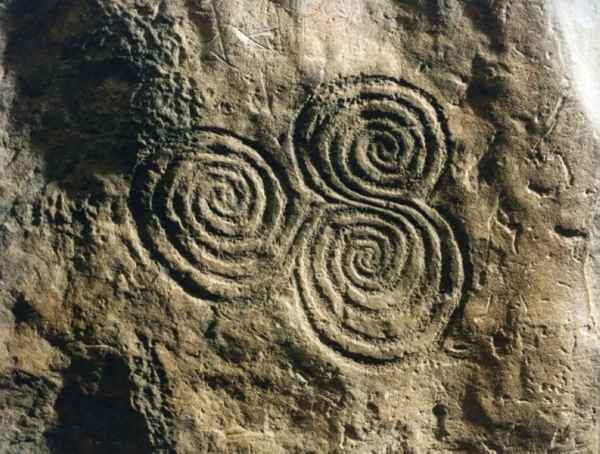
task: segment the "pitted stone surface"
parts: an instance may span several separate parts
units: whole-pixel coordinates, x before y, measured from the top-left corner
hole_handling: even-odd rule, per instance
[[[563,57],[564,43],[548,1],[238,0],[90,0],[13,0],[0,5],[0,453],[83,453],[596,453],[598,445],[597,229],[593,223],[598,194],[598,149],[581,90],[571,86],[572,62]]]

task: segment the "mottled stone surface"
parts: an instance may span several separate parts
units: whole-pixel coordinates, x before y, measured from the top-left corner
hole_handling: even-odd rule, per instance
[[[562,46],[561,34],[548,3],[536,0],[252,0],[8,0],[0,4],[0,453],[79,453],[598,453],[598,373],[597,278],[600,269],[592,215],[598,199],[597,146]]]

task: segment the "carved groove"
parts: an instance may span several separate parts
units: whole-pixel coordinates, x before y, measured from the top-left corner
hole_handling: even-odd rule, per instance
[[[418,202],[407,201],[391,210],[385,210],[363,206],[328,205],[312,225],[306,227],[304,244],[298,258],[298,265],[295,275],[301,301],[312,329],[316,332],[319,338],[341,354],[365,362],[384,362],[398,359],[431,343],[442,332],[449,317],[459,301],[463,280],[462,261],[459,249],[449,226],[434,210]]]
[[[267,162],[266,153],[261,153],[253,146],[225,131],[217,130],[204,130],[199,132],[192,145],[175,153],[168,152],[139,167],[136,173],[130,199],[130,204],[142,241],[151,254],[167,267],[174,278],[190,293],[204,297],[208,295],[226,298],[233,298],[243,296],[271,277],[274,271],[281,272],[293,233],[295,202],[288,199],[292,192],[284,176],[276,174],[278,167],[274,162]]]
[[[351,78],[320,88],[306,103],[297,117],[294,132],[294,141],[298,162],[306,180],[313,189],[325,196],[342,197],[369,203],[377,203],[383,200],[400,200],[406,197],[424,198],[431,192],[442,170],[447,158],[447,127],[440,109],[432,96],[406,82],[384,77],[372,76]]]

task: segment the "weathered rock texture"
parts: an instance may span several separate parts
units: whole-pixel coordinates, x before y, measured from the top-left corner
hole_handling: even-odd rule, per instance
[[[374,0],[11,0],[0,2],[0,161],[0,280],[0,452],[5,453],[599,453],[597,422],[597,339],[590,257],[592,211],[598,196],[597,161],[591,130],[574,96],[546,3],[542,1]]]

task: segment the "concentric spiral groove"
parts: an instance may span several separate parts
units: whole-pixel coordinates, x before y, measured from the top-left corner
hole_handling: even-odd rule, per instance
[[[138,230],[146,248],[168,268],[174,278],[191,293],[202,296],[206,294],[226,298],[242,296],[273,275],[273,270],[281,271],[292,236],[295,201],[287,199],[292,192],[285,176],[281,175],[276,164],[268,161],[255,147],[227,132],[207,130],[199,133],[192,145],[154,158],[137,169],[130,199],[130,205],[138,226]]]
[[[298,265],[295,275],[301,301],[311,327],[323,341],[343,355],[370,362],[395,360],[428,344],[439,334],[458,302],[463,284],[462,259],[450,227],[435,211],[420,202],[407,201],[391,210],[363,206],[327,205],[316,221],[306,228],[304,245],[298,256]]]
[[[351,199],[368,203],[377,203],[388,200],[400,200],[407,197],[425,198],[432,190],[442,171],[447,158],[447,134],[445,121],[433,97],[408,83],[390,78],[373,76],[351,78],[319,88],[305,104],[297,118],[294,129],[294,142],[299,165],[310,187],[324,195]]]

